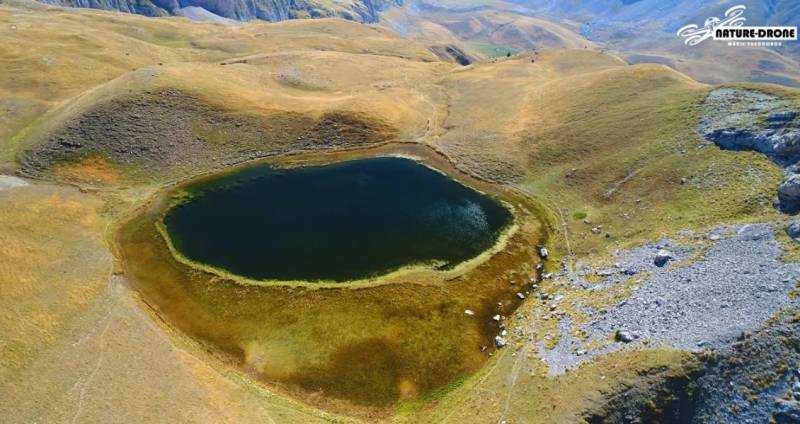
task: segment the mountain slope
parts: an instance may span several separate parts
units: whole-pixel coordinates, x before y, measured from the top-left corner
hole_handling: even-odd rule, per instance
[[[628,65],[617,57],[588,48],[531,52],[462,67],[440,61],[424,45],[381,28],[333,19],[256,22],[231,27],[92,10],[11,7],[5,0],[0,9],[0,52],[0,104],[0,169],[38,177],[30,182],[4,175],[0,180],[24,185],[0,191],[0,308],[0,329],[0,422],[360,422],[379,419],[321,392],[286,392],[280,385],[254,379],[253,370],[293,360],[328,361],[313,344],[332,339],[330,314],[301,314],[325,325],[298,332],[293,308],[276,308],[278,347],[302,351],[296,356],[280,349],[262,354],[263,338],[252,337],[241,360],[180,331],[136,288],[113,241],[116,226],[149,201],[153,192],[177,179],[227,165],[232,160],[298,152],[298,160],[313,159],[308,152],[340,148],[339,133],[371,143],[395,142],[411,149],[434,149],[441,161],[515,192],[524,192],[543,206],[555,240],[548,267],[556,268],[561,260],[594,284],[601,275],[598,265],[617,262],[616,250],[690,229],[697,231],[728,223],[778,219],[769,201],[784,173],[761,154],[721,150],[697,134],[696,121],[709,88],[661,65]],[[606,409],[609,397],[643,398],[642,407],[658,407],[665,396],[637,395],[688,377],[686,369],[697,357],[646,345],[597,358],[563,375],[552,377],[543,359],[568,347],[582,320],[593,310],[610,310],[630,295],[648,271],[601,287],[584,288],[561,278],[540,283],[549,303],[528,296],[523,309],[507,317],[510,345],[492,356],[478,373],[468,372],[428,394],[407,390],[408,400],[389,412],[395,422],[579,422]],[[424,302],[417,285],[385,286],[385,296],[362,301],[370,288],[354,290],[348,301],[359,313],[355,319],[337,320],[352,339],[367,339],[388,327],[397,293]],[[438,314],[454,315],[460,325],[472,325],[462,309],[445,302],[433,312],[416,316],[420,323]],[[432,336],[420,345],[398,336],[401,344],[424,352],[443,341],[442,332],[414,329],[414,333]],[[224,307],[195,315],[227,327],[238,327],[216,313],[234,314],[243,309]],[[506,267],[480,281],[521,287]],[[279,298],[314,306],[317,299],[289,291]],[[623,346],[601,331],[602,347]],[[437,291],[450,302],[462,288]],[[800,105],[797,89],[778,92]],[[340,151],[325,156],[345,161],[351,152]],[[251,298],[262,289],[252,289],[240,297]],[[346,357],[359,360],[366,348]],[[696,295],[684,304],[706,302]],[[356,418],[335,416],[331,411],[342,411]],[[152,166],[176,158],[167,168]],[[372,313],[378,304],[388,313]]]
[[[379,18],[376,13],[402,0],[322,0],[318,1],[312,0],[40,0],[44,3],[61,6],[103,9],[152,16],[185,15],[184,10],[188,8],[201,8],[220,17],[239,20],[252,20],[256,19],[275,21],[297,18],[339,17],[360,22],[375,22]]]

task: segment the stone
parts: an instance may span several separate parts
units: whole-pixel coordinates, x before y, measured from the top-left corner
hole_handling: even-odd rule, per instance
[[[657,266],[662,267],[669,261],[674,257],[671,252],[665,249],[659,249],[656,254],[654,258],[654,264]]]
[[[800,243],[800,221],[797,221],[790,224],[786,227],[786,232],[789,236],[790,237],[797,242]]]
[[[525,295],[523,293],[519,292],[515,295],[521,300],[525,299]]]
[[[627,331],[618,331],[615,336],[615,340],[625,343],[629,343],[634,341],[635,337],[633,334]]]
[[[492,317],[492,318],[495,322],[499,322],[501,320],[501,316],[498,314]]]
[[[766,119],[767,122],[787,122],[792,120],[797,116],[796,112],[787,110],[783,111],[774,112],[768,115]]]
[[[774,421],[778,424],[795,424],[800,422],[800,402],[796,401],[790,401],[779,399],[776,400],[774,408],[775,412],[773,415]]]
[[[800,209],[800,173],[791,175],[779,185],[778,190],[779,207],[782,212],[792,214],[797,213]]]
[[[595,234],[599,234],[601,231],[601,227],[597,226],[591,229],[591,232]]]
[[[499,348],[501,348],[507,345],[507,340],[504,338],[500,336],[496,336],[495,339],[495,345]]]
[[[475,315],[474,311],[468,309],[464,311],[464,314],[467,316],[473,316]]]
[[[539,250],[539,256],[543,259],[547,259],[547,258],[549,255],[548,249],[545,247],[541,247]]]
[[[17,188],[25,187],[30,184],[26,181],[17,177],[4,175],[0,175],[0,191]]]

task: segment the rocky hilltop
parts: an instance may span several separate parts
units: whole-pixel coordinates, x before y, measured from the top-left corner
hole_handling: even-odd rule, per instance
[[[378,22],[378,12],[388,7],[401,4],[403,0],[357,0],[338,2],[320,2],[312,0],[40,0],[43,3],[61,6],[92,8],[119,11],[150,16],[185,15],[186,9],[201,8],[220,17],[245,21],[258,19],[269,21],[278,21],[297,18],[336,17],[367,23]]]

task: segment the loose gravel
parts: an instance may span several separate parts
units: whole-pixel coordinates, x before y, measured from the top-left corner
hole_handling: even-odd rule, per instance
[[[631,296],[610,307],[596,311],[575,305],[577,310],[589,311],[590,321],[578,327],[588,335],[583,341],[573,335],[575,330],[568,315],[563,317],[558,326],[562,336],[555,348],[548,350],[540,346],[540,356],[549,365],[551,374],[560,374],[594,356],[616,350],[628,345],[661,344],[691,351],[727,348],[743,333],[757,330],[773,315],[783,308],[800,305],[800,301],[788,295],[800,282],[800,263],[781,262],[782,249],[775,237],[776,225],[763,223],[715,228],[706,235],[688,235],[680,240],[663,240],[632,249],[617,252],[614,266],[594,272],[605,277],[600,283],[590,284],[579,275],[569,283],[585,290],[599,291],[622,283],[626,278],[639,276],[642,281],[634,287]],[[669,250],[673,259],[658,267],[654,260],[659,250]],[[617,332],[626,332],[634,339],[629,343],[612,341]],[[581,274],[585,275],[592,270],[584,270]],[[589,346],[602,346],[592,350]]]

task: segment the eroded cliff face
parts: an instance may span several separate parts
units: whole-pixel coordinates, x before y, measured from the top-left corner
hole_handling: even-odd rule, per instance
[[[92,8],[119,11],[150,16],[158,16],[179,15],[181,9],[188,7],[200,7],[214,14],[227,18],[246,21],[256,19],[274,21],[301,18],[337,17],[367,23],[378,22],[378,12],[394,5],[401,5],[403,0],[351,0],[338,3],[320,2],[313,0],[39,0],[44,3],[62,6]]]

